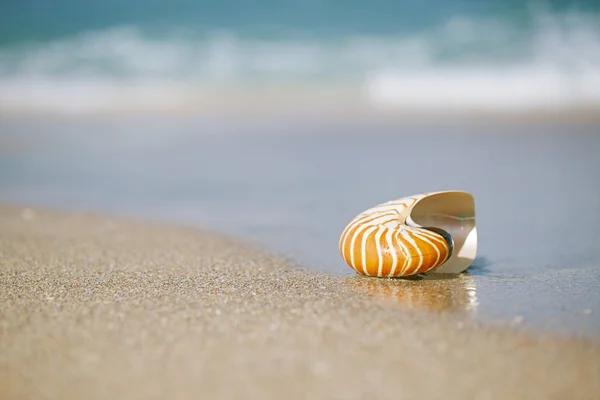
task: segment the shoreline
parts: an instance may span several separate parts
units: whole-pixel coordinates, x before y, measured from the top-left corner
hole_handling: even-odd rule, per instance
[[[0,118],[17,120],[22,119],[31,119],[67,121],[103,121],[127,118],[171,119],[204,118],[217,120],[228,120],[232,118],[249,119],[254,123],[278,121],[288,121],[333,122],[337,121],[366,123],[411,124],[430,124],[451,125],[480,124],[536,126],[550,125],[565,126],[573,125],[592,126],[600,125],[600,111],[590,110],[557,112],[540,110],[518,113],[488,112],[467,112],[463,113],[425,112],[413,113],[394,110],[365,110],[360,108],[352,109],[326,109],[306,109],[290,107],[286,109],[273,110],[266,107],[260,110],[240,108],[235,109],[200,110],[194,109],[171,111],[162,110],[122,111],[82,113],[53,113],[24,111],[0,112]]]
[[[122,96],[115,96],[113,100],[91,105],[86,108],[73,104],[60,105],[55,103],[24,104],[12,103],[7,99],[0,99],[0,114],[3,118],[100,119],[131,117],[185,118],[189,117],[216,118],[250,118],[260,120],[271,120],[281,118],[318,118],[352,120],[379,120],[392,123],[415,122],[433,122],[438,121],[442,123],[463,122],[545,124],[549,123],[562,124],[578,123],[600,125],[600,109],[597,104],[548,107],[534,107],[514,109],[508,108],[487,109],[457,104],[456,106],[406,106],[378,104],[370,101],[355,90],[327,90],[319,89],[254,91],[234,93],[219,92],[190,95],[164,102],[147,95],[142,99],[129,101],[126,93]]]
[[[189,398],[190,394],[231,399],[242,395],[263,398],[362,398],[435,397],[442,393],[448,398],[487,396],[491,398],[592,398],[600,389],[600,341],[516,330],[508,326],[487,326],[469,318],[468,278],[388,281],[356,277],[339,277],[311,271],[251,243],[193,227],[83,212],[68,213],[14,204],[0,204],[0,298],[5,306],[1,312],[0,382],[7,399],[29,397],[62,398]]]
[[[472,266],[465,272],[457,275],[435,273],[396,279],[366,279],[349,268],[341,261],[342,269],[332,271],[324,270],[318,262],[308,260],[296,251],[291,254],[282,249],[246,235],[239,235],[215,226],[205,226],[197,221],[191,222],[181,218],[174,218],[164,215],[151,215],[147,213],[134,213],[123,210],[104,210],[87,206],[76,208],[41,202],[12,201],[14,202],[0,202],[0,214],[6,210],[21,210],[21,218],[27,220],[29,214],[34,215],[38,212],[58,218],[79,218],[97,220],[106,220],[111,226],[116,221],[153,229],[168,229],[211,236],[251,251],[271,257],[281,264],[289,266],[293,271],[330,280],[339,280],[355,294],[365,295],[373,301],[389,305],[403,312],[446,313],[452,317],[457,315],[474,324],[487,328],[513,331],[534,335],[548,335],[558,338],[597,341],[600,345],[600,332],[588,326],[571,329],[561,329],[548,320],[544,322],[534,318],[526,318],[521,315],[525,310],[498,313],[498,295],[494,293],[493,306],[488,305],[479,311],[480,286],[484,286],[486,290],[506,292],[485,275],[487,262],[485,256],[476,258]],[[521,277],[526,287],[530,287],[534,272]],[[564,267],[563,271],[593,271],[594,267],[590,266],[582,269]],[[560,315],[567,317],[577,315],[577,310],[573,309]],[[596,313],[596,308],[579,309],[580,313]]]

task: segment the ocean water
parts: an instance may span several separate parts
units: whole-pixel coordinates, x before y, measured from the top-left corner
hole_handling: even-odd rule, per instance
[[[251,4],[240,0],[206,1],[111,0],[97,1],[58,0],[50,3],[34,0],[8,0],[0,3],[0,112],[43,112],[76,113],[105,111],[198,109],[222,95],[252,94],[281,92],[292,98],[303,91],[344,93],[336,98],[358,100],[372,107],[422,111],[461,111],[600,110],[600,3],[592,0],[539,2],[508,0],[415,2],[406,0],[378,0],[368,3],[356,0],[318,0],[288,1],[258,0]]]

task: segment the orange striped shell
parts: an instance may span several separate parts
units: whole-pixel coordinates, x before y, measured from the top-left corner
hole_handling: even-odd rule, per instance
[[[356,216],[345,228],[340,237],[339,246],[342,257],[348,265],[360,274],[368,276],[387,277],[403,277],[427,272],[445,263],[450,257],[452,253],[452,240],[445,238],[443,233],[439,233],[429,228],[415,227],[406,225],[406,220],[416,202],[428,194],[424,194],[391,201],[371,208]]]

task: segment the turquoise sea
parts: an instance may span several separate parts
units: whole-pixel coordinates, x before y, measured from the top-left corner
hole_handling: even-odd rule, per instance
[[[375,0],[370,2],[354,0],[255,1],[225,0],[218,2],[182,0],[76,1],[5,0],[0,5],[0,112],[30,111],[86,112],[130,106],[166,108],[190,105],[196,100],[227,93],[286,90],[292,97],[296,90],[315,89],[349,93],[374,105],[418,109],[473,109],[519,111],[546,109],[600,109],[600,2],[591,0],[534,2],[510,0],[442,1]]]

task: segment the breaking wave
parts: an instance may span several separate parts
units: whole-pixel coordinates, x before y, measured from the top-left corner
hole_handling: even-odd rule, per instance
[[[531,26],[521,27],[503,20],[455,17],[435,29],[402,36],[350,36],[331,38],[282,36],[276,39],[242,37],[233,31],[202,34],[175,30],[156,36],[132,26],[86,32],[51,42],[32,43],[0,47],[0,111],[88,112],[134,108],[175,109],[181,107],[199,107],[220,94],[253,93],[282,90],[293,97],[296,90],[307,90],[355,93],[358,98],[372,106],[414,110],[499,110],[520,111],[543,109],[600,108],[600,15],[575,13],[553,14],[537,13]]]

